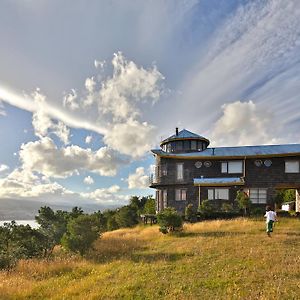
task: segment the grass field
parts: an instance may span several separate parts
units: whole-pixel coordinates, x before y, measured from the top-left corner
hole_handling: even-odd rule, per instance
[[[96,243],[94,252],[85,259],[58,251],[54,259],[48,262],[41,260],[21,261],[15,270],[10,272],[0,272],[0,299],[7,299],[300,299],[300,220],[292,219],[282,219],[276,225],[272,238],[267,237],[264,231],[264,220],[237,219],[226,221],[210,221],[185,225],[184,231],[177,235],[168,236],[160,234],[157,226],[147,227],[140,226],[132,229],[124,229],[106,233]]]

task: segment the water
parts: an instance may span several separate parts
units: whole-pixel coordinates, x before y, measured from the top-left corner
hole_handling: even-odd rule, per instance
[[[27,225],[27,224],[31,226],[31,227],[36,229],[36,228],[40,227],[39,226],[35,220],[16,220],[16,223],[19,225]],[[4,223],[11,222],[11,220],[7,220],[9,221],[0,221],[0,226],[3,226]]]

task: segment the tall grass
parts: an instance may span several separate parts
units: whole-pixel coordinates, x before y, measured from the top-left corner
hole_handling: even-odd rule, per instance
[[[276,225],[273,236],[269,238],[265,233],[263,220],[241,219],[225,221],[209,221],[193,224],[185,224],[183,232],[169,236],[160,234],[157,226],[148,227],[138,226],[132,229],[122,229],[106,233],[95,243],[93,251],[85,258],[67,254],[57,248],[55,257],[52,261],[36,260],[21,261],[15,270],[8,273],[0,271],[0,299],[7,299],[300,299],[300,221],[293,219],[283,219]]]

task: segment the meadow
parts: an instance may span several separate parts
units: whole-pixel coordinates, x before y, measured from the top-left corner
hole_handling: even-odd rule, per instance
[[[170,235],[164,235],[159,232],[157,226],[139,226],[129,229],[121,229],[103,234],[96,242],[93,250],[84,258],[66,253],[60,249],[56,249],[54,258],[48,261],[42,260],[32,260],[20,261],[15,269],[9,272],[0,271],[0,299],[151,299],[300,299],[300,219],[281,219],[276,225],[274,235],[269,239],[264,230],[264,219],[242,219],[208,221],[192,224],[185,224],[182,232]]]

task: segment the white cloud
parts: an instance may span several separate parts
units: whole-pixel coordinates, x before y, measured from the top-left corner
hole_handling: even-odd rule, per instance
[[[299,94],[300,68],[299,62],[300,40],[300,5],[299,1],[289,1],[289,5],[277,0],[269,1],[251,1],[245,5],[241,5],[217,28],[204,45],[199,57],[195,58],[195,63],[183,79],[181,88],[182,94],[174,101],[174,105],[177,109],[173,112],[173,117],[184,124],[188,124],[196,131],[207,129],[213,124],[218,117],[219,107],[225,103],[230,103],[238,99],[252,99],[253,103],[259,104],[263,102],[264,107],[272,109],[277,123],[284,125],[287,119],[291,121],[286,127],[281,126],[281,131],[272,133],[281,138],[286,139],[286,133],[293,131],[294,135],[298,135],[300,111],[300,102],[296,100]],[[255,143],[259,143],[262,139],[258,139]],[[296,141],[291,139],[290,142]]]
[[[155,140],[155,127],[145,122],[141,123],[135,120],[129,119],[127,122],[123,123],[116,124],[110,127],[110,129],[104,136],[104,141],[108,146],[118,150],[122,153],[129,155],[135,158],[141,156],[146,152],[150,150],[154,140]]]
[[[72,192],[67,190],[56,182],[52,183],[48,181],[44,181],[39,177],[31,172],[27,170],[19,169],[15,169],[5,178],[0,180],[0,197],[11,198],[27,198],[43,196],[50,195],[57,195],[61,196],[64,194],[72,194]]]
[[[92,136],[91,135],[87,135],[89,136],[86,136],[85,142],[86,144],[90,144],[92,140]]]
[[[223,114],[217,121],[212,131],[211,140],[215,142],[215,144],[222,145],[242,145],[265,144],[273,144],[278,142],[278,140],[274,139],[274,131],[276,132],[277,125],[271,113],[251,101],[245,102],[236,101],[236,102],[222,105]]]
[[[88,185],[90,185],[94,183],[94,179],[90,176],[88,176],[84,178],[83,182]]]
[[[9,171],[9,166],[8,166],[4,164],[0,164],[0,173],[3,172],[7,171],[8,169]]]
[[[114,203],[123,204],[123,205],[127,203],[129,199],[129,196],[120,194],[119,193],[121,189],[118,185],[113,185],[112,187],[106,188],[97,189],[92,192],[86,193],[81,193],[80,195],[85,198],[88,198],[94,200],[98,202],[107,203]]]
[[[138,167],[135,171],[135,173],[129,175],[127,180],[129,189],[140,189],[147,188],[149,185],[149,176],[145,174],[145,171],[143,167]]]
[[[112,61],[113,69],[113,76],[102,83],[102,86],[100,92],[99,110],[104,114],[110,114],[115,122],[123,121],[130,117],[134,118],[138,116],[140,112],[136,105],[137,102],[149,101],[154,102],[158,100],[161,92],[160,87],[160,83],[164,78],[155,66],[152,68],[147,70],[141,67],[139,67],[132,61],[127,61],[124,57],[121,52],[114,53],[114,57]]]
[[[94,64],[95,68],[102,68],[100,69],[104,68],[106,62],[105,61],[105,60],[102,61],[94,60]]]
[[[71,109],[71,110],[75,110],[79,108],[79,103],[78,105],[77,100],[78,96],[77,93],[75,89],[71,89],[71,92],[63,97],[63,103],[64,107],[67,107]]]
[[[96,83],[93,77],[89,78],[88,77],[85,81],[85,87],[89,93],[93,93],[96,85]]]
[[[52,133],[59,137],[65,144],[69,144],[69,139],[70,131],[62,121],[53,122],[49,116],[45,106],[46,98],[43,94],[41,94],[38,88],[32,95],[37,106],[37,110],[33,113],[32,120],[32,124],[34,128],[36,135],[41,138],[46,136],[50,133]]]
[[[63,148],[58,148],[50,138],[45,137],[40,140],[35,142],[30,142],[26,144],[22,144],[19,154],[24,169],[38,172],[48,177],[64,178],[74,174],[78,174],[80,170],[85,170],[99,174],[103,176],[112,176],[116,175],[119,166],[128,162],[119,157],[115,151],[107,147],[102,147],[97,151],[93,151],[90,149],[84,149],[74,145]]]

